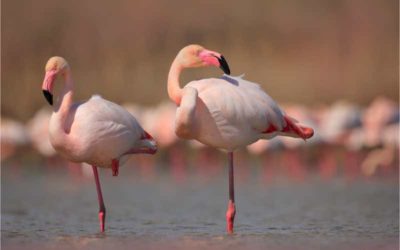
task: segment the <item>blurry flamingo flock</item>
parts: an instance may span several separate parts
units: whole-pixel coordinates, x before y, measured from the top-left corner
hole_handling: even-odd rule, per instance
[[[311,108],[304,106],[292,104],[280,104],[288,115],[295,117],[304,124],[314,128],[315,132],[314,137],[306,141],[285,137],[276,137],[270,140],[260,140],[239,151],[237,174],[239,179],[248,169],[239,165],[255,164],[261,167],[266,176],[285,175],[300,180],[304,179],[307,173],[317,174],[324,178],[332,178],[341,174],[354,178],[362,176],[370,177],[384,175],[397,176],[398,172],[399,150],[399,107],[397,103],[387,98],[381,96],[374,99],[368,106],[364,107],[342,100],[329,105],[323,105]],[[154,156],[136,156],[127,163],[144,169],[143,174],[153,175],[155,166],[163,166],[179,181],[183,181],[186,171],[196,171],[210,175],[223,168],[226,164],[216,149],[212,149],[194,140],[182,140],[177,138],[174,131],[174,125],[176,106],[167,100],[156,106],[147,107],[132,103],[126,103],[121,105],[136,117],[139,122],[157,141],[159,148],[159,153]],[[35,160],[49,166],[68,165],[70,170],[77,176],[88,177],[92,178],[92,173],[90,169],[77,167],[58,156],[50,143],[48,136],[48,125],[52,110],[48,107],[44,107],[35,113],[29,121],[25,124],[7,117],[1,117],[1,162],[18,162],[24,159],[23,155],[31,160]],[[198,169],[193,169],[194,164],[200,165]]]

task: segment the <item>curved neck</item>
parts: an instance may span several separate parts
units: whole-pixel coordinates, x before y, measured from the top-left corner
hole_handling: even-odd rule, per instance
[[[174,101],[179,107],[182,97],[182,93],[183,91],[179,83],[179,77],[181,72],[183,68],[178,59],[176,57],[171,66],[168,77],[168,94],[171,100]]]
[[[70,109],[73,103],[73,83],[71,75],[69,71],[65,73],[64,78],[64,86],[61,92],[60,96],[58,96],[54,106],[54,112],[57,118],[58,124],[58,126],[62,133],[69,133],[69,127],[67,123],[67,120],[69,115]]]

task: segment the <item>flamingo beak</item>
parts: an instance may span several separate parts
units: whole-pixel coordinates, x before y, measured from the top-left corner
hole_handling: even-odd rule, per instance
[[[53,105],[53,95],[47,90],[43,90],[43,93],[46,100],[47,100],[50,105]]]
[[[208,50],[204,50],[200,52],[199,56],[203,62],[207,65],[212,65],[220,68],[224,73],[229,75],[230,74],[230,70],[228,64],[225,59],[222,55],[216,52]]]
[[[219,68],[220,66],[220,68],[225,74],[230,75],[230,69],[228,64],[223,56],[221,55],[219,59],[217,56],[218,61],[220,65]]]
[[[51,71],[47,71],[43,82],[42,89],[45,98],[51,106],[52,104],[53,106],[53,96],[52,92],[53,86],[56,76],[57,72],[54,70],[49,70]]]

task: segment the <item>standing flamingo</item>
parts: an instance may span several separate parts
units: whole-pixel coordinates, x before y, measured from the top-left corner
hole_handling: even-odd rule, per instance
[[[185,139],[195,139],[207,145],[226,150],[228,154],[229,164],[229,200],[226,214],[227,228],[227,233],[233,233],[234,218],[236,214],[234,192],[233,151],[238,148],[252,143],[260,139],[269,139],[277,135],[281,135],[308,139],[314,134],[313,129],[298,125],[294,119],[286,115],[270,97],[256,84],[245,80],[241,77],[233,77],[225,75],[221,78],[212,78],[189,82],[184,88],[180,88],[179,79],[181,71],[185,68],[212,66],[220,67],[226,74],[230,74],[229,66],[223,56],[219,53],[208,50],[198,45],[189,45],[180,50],[171,66],[168,77],[168,94],[170,98],[178,107],[176,111],[175,132],[178,137]]]
[[[99,202],[99,218],[101,231],[104,232],[106,212],[101,190],[97,169],[96,167],[111,168],[114,176],[118,175],[119,163],[123,164],[126,161],[129,154],[141,153],[154,154],[157,150],[156,143],[148,133],[142,129],[140,125],[132,115],[120,106],[104,99],[99,96],[93,96],[85,102],[73,103],[73,82],[69,65],[65,59],[60,57],[53,57],[48,60],[45,69],[46,73],[42,87],[43,93],[50,105],[53,105],[53,88],[56,77],[61,75],[64,85],[54,105],[54,111],[50,120],[49,129],[50,141],[56,151],[69,160],[75,162],[84,162],[92,165],[92,169],[94,174]]]

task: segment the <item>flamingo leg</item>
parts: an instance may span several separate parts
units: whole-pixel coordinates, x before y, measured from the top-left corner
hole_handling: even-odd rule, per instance
[[[234,178],[233,159],[233,152],[229,152],[228,154],[229,164],[229,197],[228,208],[226,214],[227,229],[227,233],[232,234],[233,232],[234,224],[234,220],[236,212],[235,206],[234,189]]]
[[[105,221],[106,211],[103,199],[100,183],[98,174],[97,167],[93,165],[92,167],[95,179],[96,187],[98,196],[99,206],[99,214],[100,228],[101,232],[104,232],[105,225]]]
[[[113,159],[112,162],[112,175],[114,176],[118,176],[119,170],[119,161],[115,159]]]

